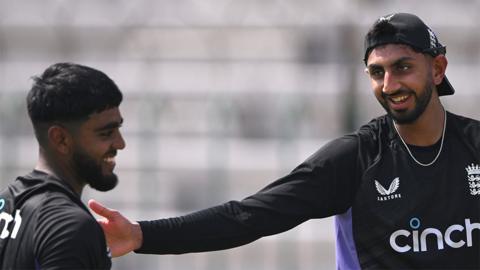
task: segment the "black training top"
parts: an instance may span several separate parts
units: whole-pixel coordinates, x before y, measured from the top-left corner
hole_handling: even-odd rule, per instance
[[[234,201],[181,217],[140,222],[144,241],[138,253],[170,254],[216,250],[236,247],[265,236],[283,232],[309,219],[335,215],[337,232],[337,268],[342,269],[429,269],[449,268],[453,269],[480,268],[480,125],[478,121],[447,113],[446,130],[442,147],[440,142],[430,147],[410,147],[413,155],[422,162],[427,163],[435,158],[437,152],[441,150],[438,160],[431,166],[421,166],[413,160],[394,129],[392,119],[387,116],[376,118],[353,134],[344,136],[327,144],[286,176],[272,183],[257,193],[240,201]]]
[[[111,269],[111,261],[102,229],[76,194],[63,182],[39,171],[34,171],[23,177],[19,177],[4,190],[0,194],[0,264],[1,270],[14,269]]]

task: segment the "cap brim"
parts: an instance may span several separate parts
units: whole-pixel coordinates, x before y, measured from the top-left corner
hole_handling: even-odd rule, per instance
[[[448,95],[453,95],[455,91],[446,76],[445,76],[443,80],[437,87],[438,94],[439,96]]]

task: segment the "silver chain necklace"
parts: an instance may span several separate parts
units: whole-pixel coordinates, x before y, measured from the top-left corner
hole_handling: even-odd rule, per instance
[[[435,163],[436,161],[439,157],[442,151],[443,147],[444,140],[445,136],[446,124],[447,115],[446,117],[446,112],[444,109],[444,119],[442,135],[440,147],[437,154],[433,160],[429,163],[423,163],[417,160],[414,156],[406,143],[400,134],[397,127],[395,123],[393,123],[395,129],[402,142],[410,156],[417,164],[422,166],[427,167]]]

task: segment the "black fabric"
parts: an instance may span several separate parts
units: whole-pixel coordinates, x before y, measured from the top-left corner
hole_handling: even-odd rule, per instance
[[[285,231],[309,219],[342,214],[351,209],[353,237],[359,263],[363,269],[480,269],[480,227],[468,233],[466,222],[480,226],[480,194],[475,196],[475,188],[469,188],[467,167],[480,162],[480,123],[476,121],[447,113],[447,126],[444,148],[438,161],[430,167],[421,167],[411,159],[393,128],[391,119],[387,116],[380,117],[359,129],[356,133],[337,139],[326,145],[286,176],[274,182],[255,194],[241,201],[234,201],[181,217],[140,222],[144,241],[137,253],[174,254],[224,249],[246,244],[261,237]],[[457,248],[448,245],[442,237],[443,249],[438,248],[435,236],[427,235],[425,245],[426,251],[415,251],[414,240],[404,236],[395,238],[395,244],[404,248],[404,252],[397,251],[389,244],[393,233],[404,230],[413,238],[414,233],[409,224],[418,225],[419,236],[429,228],[436,229],[443,235],[448,235],[444,232],[451,228],[451,240],[464,245]],[[377,188],[376,181],[388,190],[393,181],[397,181],[387,194],[381,194]],[[428,151],[434,151],[437,147],[431,147]]]
[[[76,194],[63,182],[39,171],[34,171],[23,177],[19,177],[4,190],[0,194],[0,227],[4,234],[0,236],[0,269],[111,269],[111,261],[102,229]]]
[[[428,146],[424,146],[408,145],[409,148],[412,154],[418,161],[422,163],[427,164],[433,161],[437,155],[440,149],[441,145],[442,138],[440,138],[434,145]]]
[[[448,113],[444,145],[438,160],[433,165],[426,167],[418,165],[410,156],[397,135],[393,134],[395,138],[383,144],[380,158],[365,171],[352,208],[353,231],[358,258],[362,269],[480,269],[480,196],[475,194],[475,188],[470,188],[470,174],[467,170],[469,166],[478,166],[480,162],[480,125],[478,121],[465,118]],[[416,154],[431,162],[439,147],[438,143],[429,147],[415,147]],[[386,189],[392,187],[390,194],[381,194],[377,182]],[[471,245],[466,244],[471,236]]]

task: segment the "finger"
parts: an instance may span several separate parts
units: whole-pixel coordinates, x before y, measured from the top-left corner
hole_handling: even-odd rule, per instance
[[[88,205],[91,210],[97,214],[106,218],[109,219],[113,217],[113,211],[110,209],[104,206],[96,201],[92,199],[91,198],[88,202]]]
[[[97,223],[102,227],[102,229],[106,230],[108,227],[108,220],[102,219],[104,220],[97,219]]]

